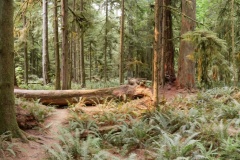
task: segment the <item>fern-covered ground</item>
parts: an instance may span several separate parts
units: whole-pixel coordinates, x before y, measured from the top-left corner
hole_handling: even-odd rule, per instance
[[[49,159],[130,159],[157,159],[161,160],[186,159],[231,159],[235,160],[240,159],[240,126],[240,93],[237,88],[217,88],[198,93],[194,95],[182,96],[178,96],[155,109],[136,100],[131,102],[125,103],[107,102],[92,109],[78,105],[71,107],[71,115],[68,127],[64,128],[60,130],[59,138],[61,143],[55,145],[54,149],[47,149]]]
[[[119,160],[124,159],[147,160],[156,159],[162,160],[187,159],[191,160],[206,159],[238,160],[240,153],[240,90],[236,88],[231,88],[226,87],[222,88],[217,88],[191,94],[179,94],[174,96],[176,98],[162,99],[162,104],[156,109],[149,104],[147,99],[134,100],[129,102],[124,102],[107,101],[103,104],[93,107],[84,106],[82,102],[72,106],[62,111],[67,111],[64,115],[69,115],[68,118],[58,113],[58,118],[47,118],[46,129],[42,128],[37,130],[42,134],[40,139],[35,140],[35,144],[36,150],[41,149],[41,154],[45,156],[45,159],[54,160],[85,160],[92,159]],[[6,151],[6,145],[2,145],[0,149]],[[5,141],[1,138],[0,146]],[[52,122],[55,126],[47,125]],[[65,121],[65,125],[58,128]],[[166,91],[165,95],[169,95]],[[42,137],[46,137],[44,141]],[[34,160],[40,157],[35,157]]]

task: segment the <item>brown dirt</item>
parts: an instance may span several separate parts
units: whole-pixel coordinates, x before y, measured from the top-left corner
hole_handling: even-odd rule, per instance
[[[51,126],[48,128],[41,128],[33,130],[27,130],[25,131],[28,135],[32,137],[33,140],[30,140],[29,143],[23,143],[18,139],[15,140],[15,143],[18,149],[17,153],[17,157],[13,158],[9,158],[9,159],[14,160],[42,160],[46,158],[46,154],[45,151],[46,147],[49,147],[55,143],[58,143],[57,134],[58,130],[67,122],[67,119],[69,114],[67,109],[56,109],[52,115],[46,119],[43,125],[44,126]]]

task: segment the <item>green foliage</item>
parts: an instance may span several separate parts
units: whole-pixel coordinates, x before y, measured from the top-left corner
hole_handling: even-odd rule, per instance
[[[22,107],[24,109],[25,109],[31,113],[39,122],[43,122],[45,118],[46,119],[49,116],[54,112],[54,108],[49,106],[47,107],[42,105],[37,101],[32,102],[23,100],[23,99],[16,98],[15,100],[15,104]]]
[[[195,134],[188,136],[190,137],[185,138],[178,134],[172,136],[167,134],[168,133],[163,132],[163,136],[161,141],[155,143],[158,156],[157,156],[159,160],[162,159],[183,159],[181,158],[190,159],[190,158],[194,159],[194,152],[196,145],[198,141],[193,139],[200,133],[195,133]]]
[[[80,133],[79,129],[76,129],[74,133],[74,135],[72,135],[72,133],[65,129],[62,129],[60,134],[59,137],[60,142],[62,145],[55,144],[55,150],[51,148],[47,148],[47,152],[49,155],[49,160],[73,160],[90,159],[94,159],[95,154],[97,154],[100,150],[101,143],[101,139],[88,136],[86,140],[80,140]]]
[[[221,151],[220,153],[221,155],[221,159],[237,159],[239,158],[240,150],[240,139],[239,135],[234,137],[229,137],[225,139],[223,139],[220,147]]]
[[[170,101],[162,106],[159,110],[150,110],[143,112],[137,116],[132,116],[125,110],[123,106],[131,107],[132,103],[118,104],[110,102],[100,107],[104,113],[90,115],[82,111],[75,111],[70,119],[68,129],[63,129],[59,136],[61,144],[47,150],[53,159],[64,159],[123,159],[127,157],[130,159],[138,159],[134,154],[138,149],[145,153],[144,158],[147,159],[208,159],[236,159],[240,152],[239,143],[239,123],[240,125],[239,104],[240,100],[239,96],[239,90],[235,88],[223,87],[225,88],[216,88],[200,92],[196,95],[188,97],[178,97],[174,100]],[[110,129],[105,130],[101,127],[110,127]]]
[[[13,148],[15,145],[12,141],[12,136],[11,132],[8,131],[0,135],[0,159],[3,159],[1,158],[5,159],[6,157],[6,155],[7,153],[13,155],[15,158],[16,154]]]
[[[190,41],[194,44],[195,48],[195,52],[187,58],[196,61],[197,65],[198,80],[200,87],[204,86],[205,87],[209,87],[211,86],[210,81],[211,83],[211,80],[209,76],[209,71],[212,66],[218,66],[220,72],[225,72],[231,75],[231,71],[228,64],[223,55],[223,54],[228,52],[227,49],[226,41],[221,39],[217,37],[217,34],[211,31],[203,30],[195,30],[197,31],[192,31],[187,33],[183,35],[183,37],[186,41]]]

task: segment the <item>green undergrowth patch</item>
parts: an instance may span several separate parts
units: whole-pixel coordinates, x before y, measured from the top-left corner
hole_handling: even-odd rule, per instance
[[[216,88],[200,92],[194,95],[184,96],[178,96],[173,100],[161,105],[156,109],[140,109],[132,103],[118,103],[112,102],[108,105],[104,104],[99,106],[99,112],[89,113],[80,107],[72,108],[72,115],[69,121],[68,127],[64,128],[58,136],[62,144],[46,149],[50,159],[103,159],[153,159],[165,160],[174,159],[212,159],[218,159],[222,160],[229,159],[239,159],[240,149],[240,93],[238,88]]]
[[[17,98],[15,100],[15,105],[19,106],[24,109],[31,113],[37,120],[39,122],[43,122],[44,120],[45,119],[53,113],[54,109],[54,108],[49,106],[45,106],[39,103],[39,101],[27,101],[23,99]]]
[[[12,140],[12,136],[11,132],[8,131],[0,135],[0,159],[4,159],[3,160],[7,158],[8,157],[16,157],[16,153],[14,147],[16,146],[15,142],[14,144]]]

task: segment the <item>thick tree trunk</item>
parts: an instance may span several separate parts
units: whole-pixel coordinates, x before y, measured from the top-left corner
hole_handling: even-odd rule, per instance
[[[173,38],[172,21],[171,10],[168,8],[167,7],[165,11],[166,17],[166,22],[165,37],[166,41],[165,46],[165,54],[166,52],[165,59],[165,74],[166,82],[170,82],[170,83],[176,80],[175,72],[174,67],[174,49]],[[166,6],[172,5],[171,4],[171,0],[166,0]]]
[[[22,137],[22,134],[18,126],[16,119],[15,109],[14,102],[15,104],[13,91],[14,89],[14,55],[13,26],[13,10],[14,12],[13,4],[13,0],[1,0],[0,3],[0,58],[0,111],[0,134],[1,134],[7,131],[11,131],[12,135],[15,137]]]
[[[84,100],[85,105],[86,104],[93,105],[104,102],[105,99],[118,98],[125,100],[128,99],[133,99],[138,97],[140,98],[146,96],[151,98],[152,96],[152,92],[150,89],[143,86],[137,85],[124,85],[117,87],[100,89],[84,90],[62,90],[64,91],[56,90],[27,90],[15,89],[14,92],[17,98],[18,97],[23,97],[29,99],[40,99],[40,100],[43,104],[60,105],[66,105],[74,103],[77,103],[80,99],[81,96]]]
[[[68,70],[69,66],[68,59],[69,52],[68,47],[69,49],[68,42],[68,21],[67,23],[68,17],[68,0],[61,0],[62,14],[62,76],[61,74],[62,82],[62,89],[64,90],[68,89],[68,85],[69,77]]]
[[[194,46],[189,42],[182,40],[181,39],[180,46],[180,51],[179,60],[178,67],[179,65],[178,72],[177,83],[178,87],[183,88],[191,89],[195,87],[195,63],[187,57],[194,52]],[[196,24],[194,20],[196,19],[196,0],[182,0],[182,14],[181,31],[181,35],[189,31],[193,31],[195,28],[195,24]],[[186,16],[190,17],[192,19],[187,18]]]
[[[54,0],[54,43],[55,59],[55,88],[56,90],[60,90],[61,89],[60,80],[60,61],[59,48],[59,44],[58,27],[58,8],[57,10],[58,5],[57,0]]]

